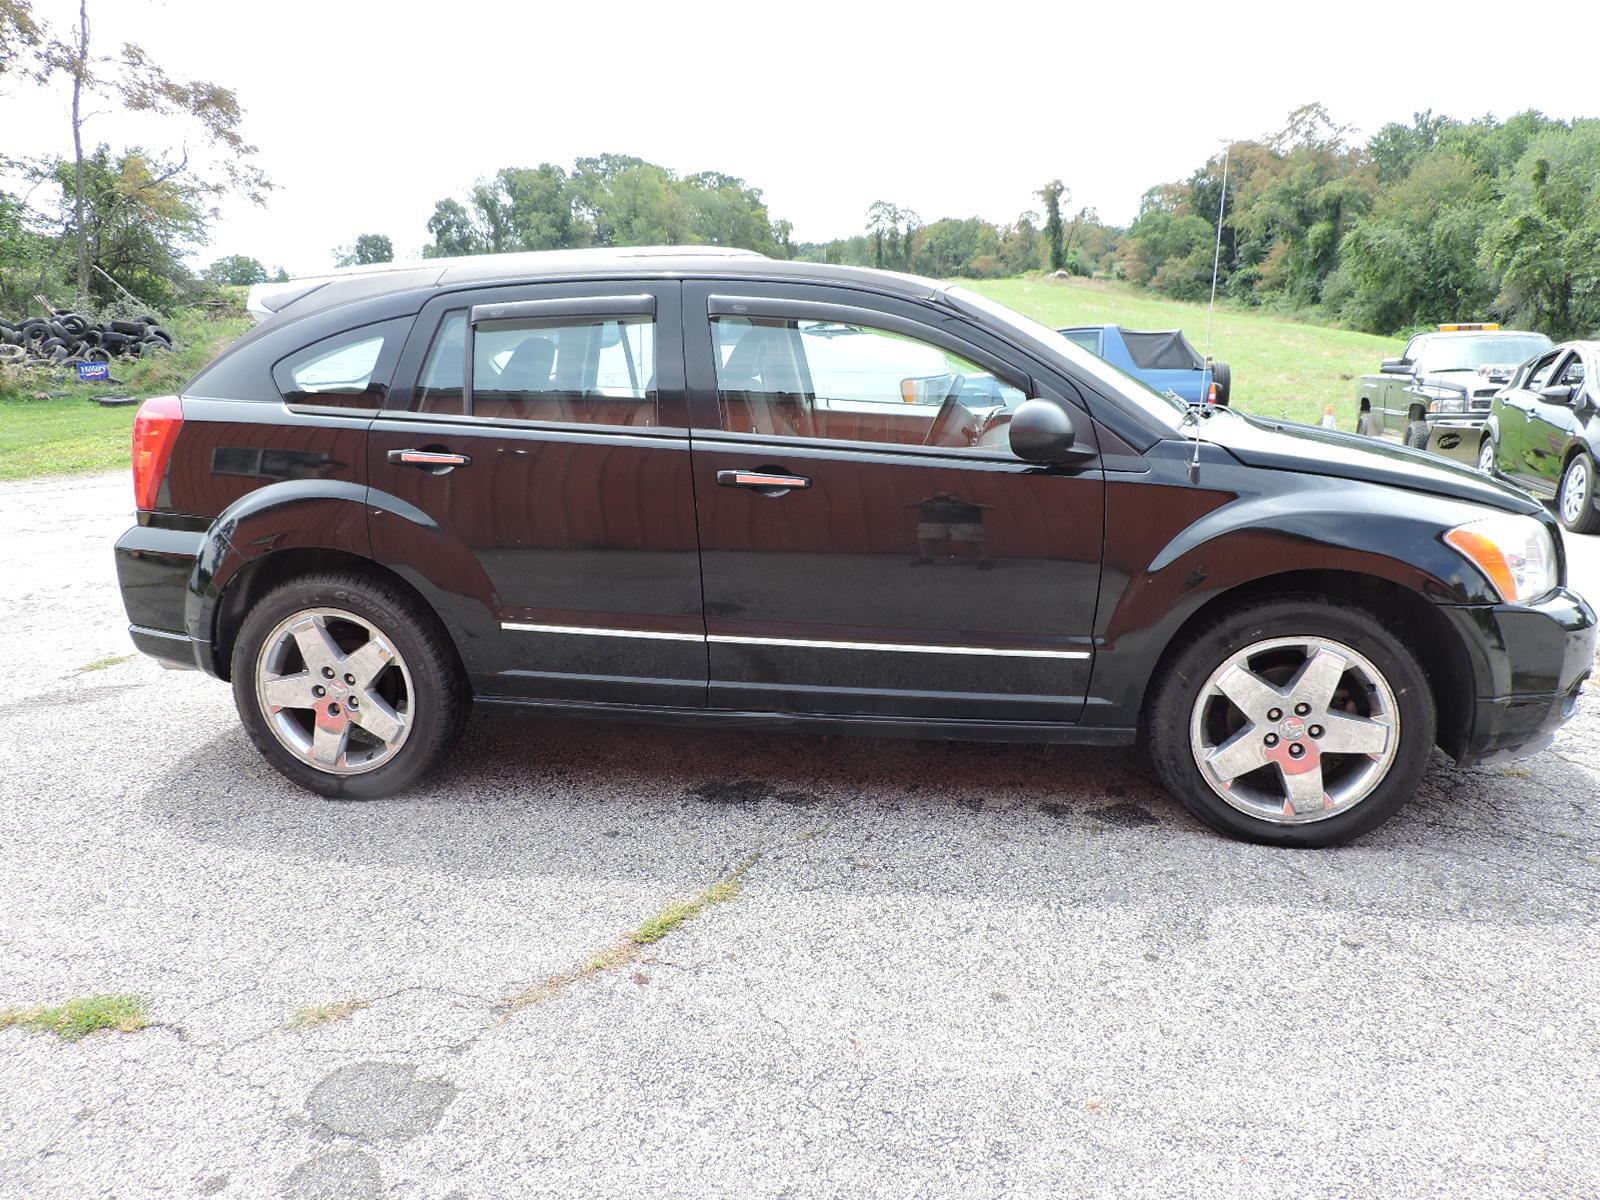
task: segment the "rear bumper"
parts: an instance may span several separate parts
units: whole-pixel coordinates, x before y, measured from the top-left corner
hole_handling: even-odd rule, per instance
[[[210,643],[192,636],[186,627],[185,613],[188,594],[205,535],[200,532],[137,524],[117,541],[114,551],[119,584],[130,625],[130,636],[136,648],[169,667],[199,669],[215,674]]]
[[[1463,606],[1442,609],[1458,630],[1472,660],[1475,696],[1461,745],[1451,748],[1458,762],[1465,765],[1522,757],[1543,750],[1575,711],[1581,691],[1595,669],[1597,619],[1594,609],[1581,597],[1563,587],[1533,605]]]

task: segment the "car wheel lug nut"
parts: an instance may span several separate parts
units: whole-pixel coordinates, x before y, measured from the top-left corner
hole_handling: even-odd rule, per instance
[[[1298,758],[1304,755],[1305,751],[1304,747],[1298,743],[1295,743],[1290,746],[1289,751],[1292,757]]]
[[[312,688],[314,696],[321,697],[325,695],[325,689],[320,685],[316,685]]]
[[[330,679],[334,678],[334,671],[329,667],[324,667],[321,671],[322,676],[325,678]]]
[[[1277,745],[1279,740],[1278,735],[1270,733],[1265,736],[1265,744],[1270,747]]]
[[[354,674],[347,673],[344,676],[344,682],[348,685],[354,686],[355,682]]]
[[[1281,709],[1274,708],[1269,711],[1267,715],[1270,721],[1277,721],[1281,719],[1283,714]]]
[[[1320,738],[1324,732],[1322,727],[1319,725],[1312,725],[1308,732],[1312,738]]]
[[[1308,715],[1311,710],[1309,704],[1302,703],[1295,706],[1295,713],[1300,716]]]

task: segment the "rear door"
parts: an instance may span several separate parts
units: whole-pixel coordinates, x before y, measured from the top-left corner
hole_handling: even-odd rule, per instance
[[[1089,420],[1064,381],[1040,382],[1002,346],[962,320],[911,302],[824,286],[686,282],[685,316],[712,707],[888,717],[1064,722],[1079,718],[1089,677],[1104,520],[1103,476],[1098,461],[1046,469],[1017,460],[1007,446],[1009,413],[1032,391],[1069,408],[1086,438],[1094,437]]]
[[[447,598],[442,606],[481,693],[508,697],[704,706],[706,661],[683,379],[678,283],[627,281],[491,288],[442,295],[425,306],[407,343],[389,405],[369,434],[370,519],[374,557]]]

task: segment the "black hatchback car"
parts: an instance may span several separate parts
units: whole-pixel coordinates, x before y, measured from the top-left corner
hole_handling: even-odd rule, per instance
[[[1337,844],[1380,824],[1413,792],[1436,742],[1462,764],[1529,753],[1549,743],[1595,664],[1595,612],[1565,584],[1558,531],[1539,503],[1472,470],[1368,439],[1187,406],[1146,388],[1049,329],[958,287],[873,271],[681,250],[489,256],[308,285],[174,396],[148,401],[137,419],[134,468],[138,521],[115,550],[134,642],[156,658],[228,679],[251,739],[285,776],[326,796],[375,797],[403,788],[442,758],[473,703],[532,712],[954,739],[1130,744],[1143,731],[1164,782],[1200,819],[1227,833],[1283,845]]]
[[[1480,467],[1487,473],[1504,475],[1541,496],[1554,499],[1557,517],[1568,530],[1582,534],[1600,533],[1600,376],[1600,341],[1582,341],[1562,344],[1524,364],[1494,399],[1480,455]]]

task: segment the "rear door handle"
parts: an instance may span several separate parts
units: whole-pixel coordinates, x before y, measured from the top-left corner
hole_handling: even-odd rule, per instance
[[[812,481],[807,477],[786,473],[761,470],[734,469],[717,471],[716,482],[721,486],[745,488],[758,491],[766,495],[781,495],[791,490],[810,489]]]
[[[472,460],[468,455],[450,452],[416,449],[393,449],[386,452],[389,463],[439,469],[470,465]]]

